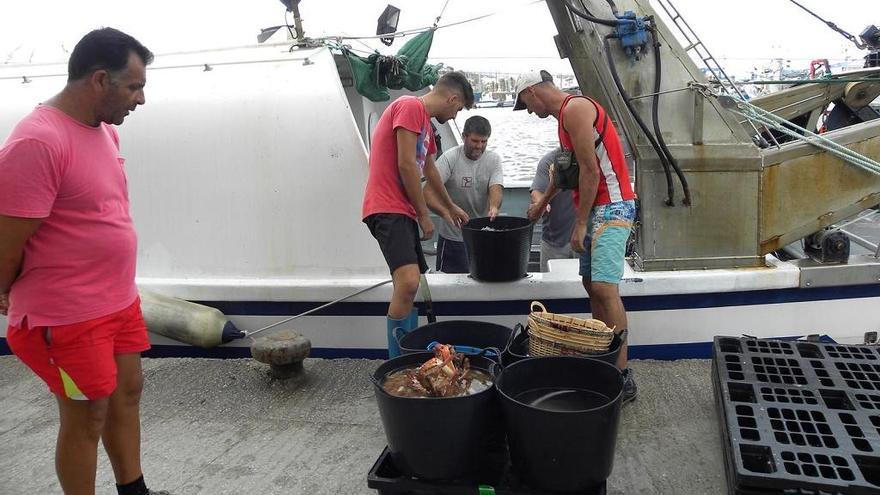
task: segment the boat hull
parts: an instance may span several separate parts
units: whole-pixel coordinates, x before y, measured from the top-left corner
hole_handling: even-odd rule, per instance
[[[709,358],[712,338],[717,335],[749,335],[761,338],[776,337],[795,338],[818,333],[840,343],[863,343],[865,333],[880,328],[880,284],[807,289],[795,288],[674,294],[634,295],[623,296],[630,327],[630,357],[637,359]],[[312,356],[330,358],[385,358],[385,317],[387,310],[387,298],[372,297],[340,303],[272,330],[292,328],[312,341]],[[433,310],[439,320],[449,319],[484,321],[509,326],[525,322],[532,299],[540,299],[551,311],[583,317],[589,317],[589,299],[573,290],[570,295],[542,297],[537,292],[533,296],[492,300],[442,298],[432,302]],[[238,328],[253,330],[322,305],[328,300],[215,300],[195,300],[223,311]],[[146,356],[234,358],[249,357],[249,341],[245,339],[210,349],[189,346],[158,335],[150,334],[154,347]],[[0,318],[3,327],[0,353],[10,353],[5,341],[5,320]],[[425,303],[419,303],[421,324],[427,324]],[[634,279],[624,280],[624,287],[641,283]],[[490,294],[492,288],[510,284],[487,284]],[[514,284],[529,287],[528,279]],[[446,292],[438,286],[433,292]],[[374,295],[386,296],[383,291]],[[456,277],[440,275],[436,278]]]

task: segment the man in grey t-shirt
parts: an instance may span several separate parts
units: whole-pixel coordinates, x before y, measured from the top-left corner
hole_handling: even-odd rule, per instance
[[[473,116],[466,120],[462,134],[463,144],[447,151],[436,160],[436,167],[453,202],[467,213],[470,218],[487,216],[494,219],[498,214],[502,202],[503,184],[503,174],[500,156],[492,151],[486,151],[486,145],[491,133],[491,127],[487,119],[481,116]],[[447,273],[465,273],[469,272],[467,254],[459,226],[441,221],[438,227],[439,238],[437,247],[436,270]],[[439,201],[433,194],[429,188],[425,188],[425,197],[428,207],[434,210]]]
[[[579,257],[571,248],[571,233],[576,219],[573,199],[570,191],[560,191],[548,204],[549,211],[543,215],[543,222],[540,259],[541,271],[549,271],[548,263],[549,259],[572,258]],[[531,203],[535,204],[539,202],[550,185],[550,167],[556,155],[561,150],[557,148],[543,155],[538,164],[536,173],[530,188]]]

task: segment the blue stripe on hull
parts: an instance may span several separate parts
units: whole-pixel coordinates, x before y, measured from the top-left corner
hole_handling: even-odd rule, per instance
[[[251,358],[250,348],[246,347],[221,347],[206,349],[185,345],[178,346],[174,345],[155,345],[142,356],[154,358],[179,357],[225,359]],[[387,351],[383,349],[332,348],[312,348],[309,357],[330,359],[345,358],[368,359],[387,359]]]
[[[880,297],[880,284],[803,289],[798,288],[720,293],[663,295],[655,296],[630,296],[623,299],[627,311],[652,311],[788,303],[875,297]],[[524,315],[528,313],[530,300],[505,300],[501,301],[465,301],[433,302],[434,314],[451,317],[502,315]],[[193,301],[216,308],[227,315],[252,315],[285,316],[298,314],[322,305],[326,301],[304,302],[225,301]],[[342,302],[313,314],[317,316],[386,316],[388,302]],[[562,313],[590,312],[588,298],[583,298],[543,299],[553,312]],[[420,313],[425,315],[425,309],[421,306]]]
[[[687,359],[707,359],[711,357],[711,342],[699,343],[671,344],[632,346],[628,350],[630,359],[653,359],[664,360]],[[206,349],[185,345],[154,345],[151,350],[144,353],[144,357],[156,358],[175,357],[224,359],[251,358],[250,349],[246,347],[221,347],[210,349]],[[313,348],[309,357],[330,359],[343,358],[368,359],[386,359],[386,351],[382,349],[331,348]],[[10,355],[11,351],[5,338],[0,338],[0,355]]]
[[[712,352],[712,342],[702,342],[700,343],[662,344],[652,345],[630,346],[627,350],[628,359],[643,359],[666,360],[689,359],[707,359],[711,358]]]
[[[201,348],[188,345],[153,345],[151,349],[143,354],[144,357],[154,358],[177,357],[225,359],[251,358],[250,347],[218,347],[210,349]],[[370,359],[386,359],[388,352],[384,349],[334,348],[313,348],[309,357],[330,359],[343,358]],[[4,336],[0,341],[0,356],[13,354]]]
[[[665,360],[688,359],[711,359],[711,342],[697,343],[671,344],[632,346],[628,348],[629,359],[646,359]],[[173,357],[207,358],[224,359],[247,358],[251,357],[249,348],[237,347],[222,347],[210,349],[204,349],[190,346],[160,345],[154,345],[152,349],[144,353],[144,357],[158,358]],[[309,357],[329,359],[347,358],[360,359],[387,359],[386,349],[334,348],[313,348]]]
[[[626,297],[623,302],[628,312],[640,311],[689,309],[863,298],[880,296],[880,284],[834,287],[814,289],[784,289],[722,293]],[[502,301],[468,301],[434,302],[434,312],[441,317],[453,317],[508,315],[527,315],[529,300],[506,300]],[[195,301],[216,308],[229,315],[251,315],[284,316],[299,314],[322,304],[324,302]],[[711,342],[632,346],[629,351],[632,359],[660,359],[711,358]],[[227,347],[204,349],[183,345],[157,345],[144,356],[155,357],[249,358],[249,349],[244,347]],[[314,314],[318,316],[386,316],[387,302],[355,302],[337,304]],[[322,358],[355,358],[384,359],[385,351],[381,349],[331,348],[313,348],[311,356]],[[554,313],[577,313],[589,311],[588,299],[584,298],[544,299]],[[12,354],[5,338],[0,338],[0,355]]]

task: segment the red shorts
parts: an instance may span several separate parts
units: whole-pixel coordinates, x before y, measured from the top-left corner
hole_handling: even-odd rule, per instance
[[[9,325],[7,332],[7,341],[12,351],[46,383],[53,394],[77,400],[93,400],[110,396],[117,386],[117,372],[115,355],[144,352],[149,349],[150,345],[138,298],[127,308],[115,313],[80,323],[48,327],[44,326],[28,328],[26,320],[21,323],[21,328]]]

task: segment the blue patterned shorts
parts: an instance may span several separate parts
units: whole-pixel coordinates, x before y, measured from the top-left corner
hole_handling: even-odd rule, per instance
[[[592,209],[590,213],[584,244],[586,249],[580,256],[580,269],[579,274],[583,277],[588,277],[591,281],[618,284],[623,276],[626,247],[636,214],[635,200],[626,200],[597,206]]]

